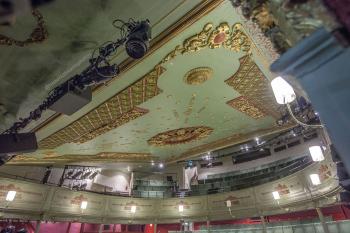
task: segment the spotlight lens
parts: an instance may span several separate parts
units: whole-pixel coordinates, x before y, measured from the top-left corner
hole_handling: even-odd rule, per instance
[[[320,146],[311,146],[310,148],[309,146],[309,151],[311,155],[313,161],[322,161],[324,160],[324,156],[322,150]]]
[[[278,104],[285,104],[293,102],[296,97],[295,93],[291,85],[287,82],[281,77],[279,76],[272,80],[271,83],[272,89],[276,100]]]
[[[143,57],[146,53],[148,49],[147,50],[148,45],[146,44],[147,42],[137,39],[133,38],[133,39],[128,40],[125,45],[127,54],[131,57],[135,59],[139,59]]]

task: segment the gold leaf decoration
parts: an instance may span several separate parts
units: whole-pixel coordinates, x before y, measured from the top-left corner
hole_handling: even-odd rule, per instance
[[[191,142],[202,139],[207,137],[212,133],[213,129],[209,127],[203,126],[199,126],[197,127],[193,127],[181,128],[164,132],[158,134],[154,136],[148,140],[148,144],[155,146],[166,146],[171,145],[182,144]]]
[[[190,85],[198,85],[203,83],[212,77],[213,71],[211,68],[207,67],[199,67],[191,70],[186,73],[184,79],[185,82]]]
[[[144,76],[138,81],[114,96],[96,108],[72,123],[39,142],[39,147],[42,149],[50,149],[55,148],[63,144],[72,142],[79,143],[83,143],[93,139],[98,136],[107,132],[143,115],[147,113],[148,110],[136,107],[138,105],[157,95],[161,92],[157,85],[158,79],[165,70],[162,66],[157,66],[150,72]]]
[[[213,49],[218,48],[222,46],[236,52],[242,51],[243,52],[250,52],[251,42],[248,36],[244,32],[241,24],[239,23],[234,24],[230,30],[229,24],[225,22],[226,23],[222,23],[214,29],[213,23],[207,23],[201,32],[189,38],[184,41],[183,46],[182,53],[195,52],[208,47]],[[179,50],[179,48],[176,49]]]
[[[254,104],[249,101],[246,97],[242,96],[241,96],[227,102],[227,104],[241,112],[255,119],[259,119],[260,118],[265,117],[265,113],[258,108],[254,106]]]
[[[259,109],[264,113],[275,118],[280,118],[280,106],[276,102],[273,95],[272,89],[268,80],[256,64],[249,55],[247,55],[239,59],[240,63],[240,66],[237,72],[231,77],[225,81],[228,85],[232,87],[238,92],[252,105]]]

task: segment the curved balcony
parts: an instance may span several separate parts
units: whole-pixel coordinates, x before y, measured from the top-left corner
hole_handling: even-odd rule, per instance
[[[143,198],[121,197],[85,192],[72,191],[68,189],[3,178],[0,179],[0,198],[1,207],[6,218],[36,219],[56,221],[77,220],[81,222],[101,222],[105,223],[112,222],[129,223],[172,222],[177,222],[181,219],[189,219],[199,221],[207,219],[216,220],[278,214],[287,211],[296,211],[331,205],[337,202],[337,194],[341,189],[338,182],[335,178],[336,172],[335,164],[328,159],[319,163],[315,163],[286,177],[263,184],[234,191],[209,195],[179,198],[169,198],[159,199]],[[10,190],[18,191],[15,200],[9,203],[5,201],[6,192]],[[316,186],[311,183],[308,175],[318,173],[321,179],[321,184]],[[275,200],[272,194],[276,190],[280,196],[280,200]],[[81,204],[84,200],[88,203],[86,209],[81,209]],[[232,205],[230,209],[226,206],[226,200],[230,200]],[[179,213],[179,205],[183,205],[183,211]]]

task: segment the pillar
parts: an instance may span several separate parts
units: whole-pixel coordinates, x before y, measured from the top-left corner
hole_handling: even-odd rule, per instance
[[[70,231],[71,226],[71,222],[69,222],[67,228],[66,233],[69,233]]]
[[[153,228],[153,233],[157,233],[157,223],[154,223],[153,226],[154,230]]]
[[[318,207],[317,206],[316,210],[322,226],[324,233],[330,233],[328,227],[326,223],[325,224],[324,216],[320,208]]]
[[[37,223],[35,229],[35,233],[39,233],[41,224],[41,221],[37,221]]]
[[[263,228],[263,233],[267,233],[266,223],[265,218],[264,216],[260,216],[261,221]]]
[[[100,223],[99,230],[98,232],[101,233],[103,232],[103,226],[105,225],[101,224]]]
[[[208,233],[210,233],[210,220],[207,220],[206,223]]]

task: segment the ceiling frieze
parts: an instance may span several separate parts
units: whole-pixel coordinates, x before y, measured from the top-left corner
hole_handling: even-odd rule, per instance
[[[39,147],[42,149],[52,149],[57,147],[66,143],[83,143],[93,139],[100,135],[105,133],[141,116],[149,112],[147,111],[149,110],[136,107],[157,95],[161,92],[157,85],[158,79],[165,70],[162,66],[157,66],[150,72],[145,75],[138,81],[109,99],[87,114],[39,142]]]
[[[240,66],[236,73],[224,82],[241,94],[245,98],[239,97],[236,99],[228,101],[227,104],[239,111],[240,111],[253,118],[256,119],[266,116],[271,116],[277,119],[281,117],[280,109],[280,105],[276,103],[269,80],[265,76],[263,73],[250,56],[247,55],[239,59],[240,63]]]

